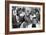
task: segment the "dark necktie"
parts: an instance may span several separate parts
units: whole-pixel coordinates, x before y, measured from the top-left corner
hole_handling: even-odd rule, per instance
[[[32,28],[36,27],[36,24],[32,24]]]

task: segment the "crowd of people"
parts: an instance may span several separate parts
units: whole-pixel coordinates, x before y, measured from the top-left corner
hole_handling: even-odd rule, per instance
[[[13,6],[12,9],[12,24],[13,28],[34,28],[39,27],[40,23],[40,8],[34,7],[25,7]]]

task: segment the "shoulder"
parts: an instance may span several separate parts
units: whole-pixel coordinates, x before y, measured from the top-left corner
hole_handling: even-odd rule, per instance
[[[32,28],[32,24],[30,24],[26,27],[28,28]]]

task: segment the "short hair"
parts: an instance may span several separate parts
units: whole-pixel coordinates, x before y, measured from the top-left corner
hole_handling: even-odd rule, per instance
[[[35,19],[36,19],[36,20],[38,24],[38,20],[37,17],[32,18]]]

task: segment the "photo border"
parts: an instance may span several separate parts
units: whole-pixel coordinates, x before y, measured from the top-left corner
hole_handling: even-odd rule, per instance
[[[45,3],[35,2],[29,2],[17,1],[5,1],[5,34],[15,34],[26,33],[33,33],[37,32],[35,33],[40,32],[44,32],[45,30]],[[14,3],[19,4],[25,4],[29,5],[27,4],[34,5],[42,5],[43,7],[43,30],[39,30],[31,31],[32,30],[28,31],[30,30],[26,31],[21,31],[13,32],[9,32],[9,4],[16,4]]]

